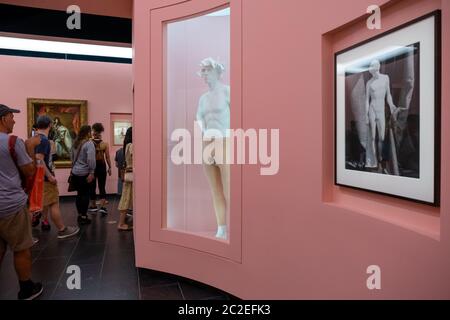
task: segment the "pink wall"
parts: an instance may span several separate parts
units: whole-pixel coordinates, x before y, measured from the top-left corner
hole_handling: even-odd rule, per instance
[[[113,161],[116,150],[120,147],[111,146],[110,121],[110,113],[132,113],[132,68],[130,64],[123,64],[96,62],[20,57],[0,56],[0,67],[2,74],[0,81],[0,91],[1,103],[19,108],[22,112],[15,117],[16,121],[14,133],[21,137],[27,137],[27,98],[71,99],[88,100],[88,121],[91,125],[96,122],[102,122],[105,128],[103,139],[110,143],[113,169],[112,175],[107,181],[107,193],[117,193],[117,172]],[[59,185],[60,195],[67,195],[67,178],[71,169],[57,169],[56,173]]]
[[[233,6],[242,6],[243,62],[243,128],[279,128],[281,136],[280,170],[277,176],[259,176],[259,167],[244,165],[242,187],[242,263],[190,249],[192,242],[180,246],[151,240],[148,212],[151,206],[147,192],[136,193],[135,241],[137,265],[177,274],[204,282],[246,299],[450,299],[450,197],[450,168],[447,164],[450,160],[450,91],[450,62],[444,58],[450,56],[450,2],[446,0],[341,0],[283,0],[231,0]],[[366,9],[370,4],[390,5],[383,7],[383,31],[439,8],[443,15],[442,129],[441,206],[435,209],[406,201],[335,187],[333,183],[333,52],[378,34],[365,28]],[[151,152],[148,148],[150,111],[158,106],[148,107],[150,99],[148,88],[150,84],[149,9],[161,5],[162,1],[135,0],[134,14],[135,82],[135,131],[140,132],[133,143],[141,156],[135,159],[136,171],[142,172],[136,180],[138,190],[148,190],[154,172],[150,170]],[[366,286],[366,267],[376,264],[382,268],[382,290],[369,291]],[[151,136],[152,143],[163,137]]]
[[[2,0],[1,3],[15,5],[32,7],[41,8],[64,11],[71,5],[78,5],[80,8],[82,13],[86,13],[127,18],[131,18],[132,12],[132,0],[79,0],[75,1],[69,0]]]
[[[168,227],[198,232],[203,232],[207,231],[214,235],[217,227],[210,189],[201,165],[175,166],[170,159],[170,152],[176,144],[170,140],[171,133],[177,128],[186,128],[194,137],[194,125],[200,96],[208,90],[207,86],[197,74],[200,61],[208,57],[212,57],[224,64],[226,69],[222,79],[225,84],[229,85],[229,56],[230,50],[229,17],[212,17],[204,16],[182,21],[168,25],[167,40],[167,104],[168,187]]]

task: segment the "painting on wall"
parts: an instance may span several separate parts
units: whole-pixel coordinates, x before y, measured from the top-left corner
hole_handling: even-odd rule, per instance
[[[113,145],[116,146],[122,146],[127,131],[132,125],[132,118],[131,114],[111,114],[112,128],[112,137]]]
[[[33,125],[40,115],[47,115],[51,117],[54,122],[49,134],[49,139],[54,141],[56,152],[54,160],[56,168],[70,168],[72,164],[70,159],[70,155],[73,143],[76,138],[81,126],[87,124],[87,100],[71,100],[49,99],[45,99],[27,98],[28,114],[28,133],[31,135]]]
[[[335,92],[336,96],[335,115],[336,130],[335,135],[335,180],[337,185],[357,188],[414,200],[434,205],[439,204],[439,175],[440,107],[439,103],[440,81],[439,75],[440,65],[439,57],[440,53],[440,12],[437,11],[337,53],[335,57]]]

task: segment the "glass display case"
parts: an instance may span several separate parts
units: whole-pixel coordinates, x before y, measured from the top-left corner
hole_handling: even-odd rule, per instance
[[[165,228],[187,232],[224,241],[229,240],[230,176],[230,164],[218,154],[225,158],[227,135],[230,124],[230,8],[223,8],[198,16],[166,23],[164,62],[164,103],[166,146],[166,207]],[[225,147],[219,151],[220,146]]]

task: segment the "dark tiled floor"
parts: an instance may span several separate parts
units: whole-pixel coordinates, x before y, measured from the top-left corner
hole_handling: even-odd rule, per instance
[[[106,217],[96,214],[91,215],[93,221],[91,225],[82,227],[79,235],[73,239],[57,240],[54,225],[50,232],[44,232],[37,228],[33,228],[33,233],[40,241],[32,248],[33,266],[33,279],[44,283],[45,289],[41,299],[56,300],[96,299],[101,300],[184,300],[208,300],[212,299],[221,300],[236,299],[219,290],[194,281],[173,275],[155,271],[135,268],[134,244],[132,232],[117,232],[116,227],[118,219],[117,205],[118,198],[110,197],[108,207],[110,214]],[[0,268],[0,299],[17,299],[18,285],[12,261],[12,254],[8,251]],[[65,223],[69,225],[75,225],[77,216],[73,197],[61,198],[61,209]],[[81,290],[69,290],[67,284],[72,281],[71,274],[66,272],[69,265],[78,265],[81,270]]]

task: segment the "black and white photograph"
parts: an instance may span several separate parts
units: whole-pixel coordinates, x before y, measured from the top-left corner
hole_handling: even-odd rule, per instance
[[[436,204],[437,195],[435,191],[437,180],[436,173],[440,170],[436,166],[437,141],[439,136],[436,120],[439,109],[436,93],[440,85],[436,75],[436,60],[438,44],[435,37],[439,19],[433,14],[392,31],[340,52],[336,56],[336,184],[383,193],[429,203]]]
[[[355,170],[415,178],[420,178],[419,155],[420,145],[419,141],[420,131],[420,79],[419,66],[420,44],[416,43],[374,58],[369,62],[358,65],[354,65],[346,70],[345,106],[346,134],[346,169]]]

